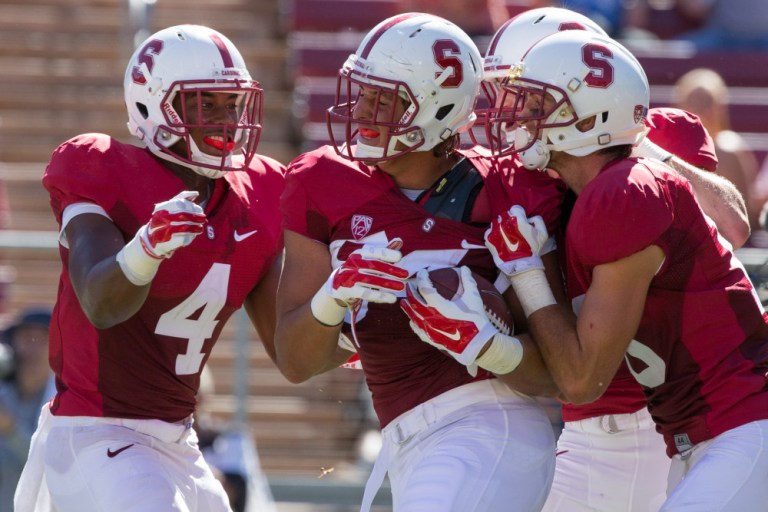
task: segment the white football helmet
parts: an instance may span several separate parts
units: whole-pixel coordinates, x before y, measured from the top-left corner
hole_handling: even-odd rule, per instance
[[[526,51],[537,42],[545,37],[561,31],[570,30],[582,30],[606,36],[605,31],[596,23],[584,15],[568,9],[555,7],[545,7],[526,11],[505,22],[495,33],[487,49],[484,61],[484,81],[482,85],[487,105],[491,107],[509,100],[505,90],[500,88],[501,81],[517,63],[521,61]],[[478,115],[485,126],[488,145],[498,157],[511,152],[513,132],[506,131],[506,123],[492,115],[494,110],[478,110]]]
[[[328,109],[327,117],[330,140],[340,155],[351,160],[374,161],[388,160],[412,151],[429,151],[439,144],[468,129],[475,120],[474,110],[482,79],[481,56],[476,46],[467,34],[454,24],[437,16],[419,13],[406,13],[384,20],[366,35],[355,54],[350,55],[339,72],[335,105]],[[375,112],[363,119],[360,111],[356,112],[362,92],[376,95]],[[404,114],[395,119],[395,101],[387,100],[387,96],[398,98],[406,105]],[[372,137],[360,137],[361,126],[378,139],[376,144],[368,142]],[[342,129],[334,133],[334,127],[340,124]]]
[[[549,161],[550,151],[560,151],[576,156],[585,156],[601,149],[624,144],[635,145],[646,135],[645,119],[649,105],[649,85],[645,72],[635,57],[623,46],[609,37],[579,30],[568,30],[545,37],[529,49],[521,62],[512,69],[502,83],[502,87],[509,91],[515,99],[514,105],[505,107],[499,117],[515,129],[514,152],[519,154],[524,166],[533,169],[543,169]],[[595,121],[590,128],[584,124],[592,117]]]
[[[128,126],[131,133],[141,139],[157,157],[183,165],[204,176],[218,178],[228,171],[245,169],[255,154],[261,130],[262,106],[262,88],[251,77],[240,53],[230,40],[220,33],[207,27],[195,25],[181,25],[164,29],[152,35],[136,49],[128,64],[124,79],[124,95],[129,117]],[[186,118],[183,106],[190,92],[197,94],[200,108],[200,93],[233,93],[237,95],[239,122],[230,124],[214,123],[205,125]],[[214,148],[221,146],[211,154],[203,152],[190,136],[190,129],[205,129],[206,140],[211,140]],[[170,148],[183,138],[189,150],[180,155]],[[202,112],[198,112],[197,118],[202,119]]]

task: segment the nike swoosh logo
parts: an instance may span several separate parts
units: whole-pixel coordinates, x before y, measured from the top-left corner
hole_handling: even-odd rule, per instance
[[[134,446],[134,444],[130,444],[130,445],[125,446],[114,451],[110,449],[107,450],[107,455],[110,459],[114,457],[133,446]]]
[[[561,450],[563,451],[558,451],[556,452],[556,456],[558,456],[569,452],[569,450]]]
[[[461,338],[460,334],[457,330],[452,333],[450,333],[434,328],[433,329],[434,331],[440,334],[453,341],[457,341]]]
[[[512,252],[516,252],[520,244],[519,240],[516,240],[514,244],[511,243],[511,242],[504,231],[502,231],[501,234],[503,239],[505,243],[511,251]]]
[[[246,233],[240,234],[236,231],[234,233],[234,238],[236,242],[240,242],[253,235],[257,233],[258,231],[259,230],[254,230]]]

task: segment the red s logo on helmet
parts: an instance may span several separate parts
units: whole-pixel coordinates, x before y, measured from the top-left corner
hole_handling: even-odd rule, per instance
[[[613,73],[614,69],[609,60],[613,57],[613,53],[608,47],[596,44],[586,44],[582,49],[582,58],[585,64],[590,68],[590,73],[586,76],[585,82],[588,86],[601,88],[605,88],[609,86],[613,83],[614,79]]]
[[[143,85],[147,83],[147,79],[144,75],[139,64],[144,64],[150,73],[151,73],[154,66],[154,56],[157,56],[162,51],[163,45],[163,41],[155,39],[148,42],[137,56],[138,64],[133,67],[131,76],[134,82],[138,84]]]

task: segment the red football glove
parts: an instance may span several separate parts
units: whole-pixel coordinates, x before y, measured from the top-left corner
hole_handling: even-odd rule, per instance
[[[516,205],[511,208],[507,214],[498,216],[485,233],[485,243],[492,255],[496,266],[508,277],[533,269],[545,269],[540,255],[546,252],[546,248],[549,237],[545,224],[541,216],[527,218],[523,207]]]
[[[410,320],[411,327],[421,340],[441,350],[446,351],[455,359],[466,366],[474,365],[479,353],[489,340],[499,332],[486,315],[480,293],[468,267],[462,266],[460,270],[460,293],[450,301],[439,294],[430,280],[427,270],[421,270],[417,274],[415,283],[411,282],[406,289],[406,298],[401,300],[401,307]]]
[[[405,289],[405,281],[410,273],[405,269],[395,265],[402,257],[399,250],[382,247],[365,246],[350,254],[341,266],[336,269],[312,299],[311,310],[316,319],[327,326],[337,325],[343,320],[347,307],[353,307],[362,300],[379,303],[394,303],[397,299],[397,294]]]

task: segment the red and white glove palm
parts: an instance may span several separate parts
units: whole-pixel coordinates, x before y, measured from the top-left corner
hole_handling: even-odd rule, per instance
[[[192,201],[199,195],[194,191],[184,191],[168,201],[156,204],[149,222],[140,228],[138,234],[143,248],[148,256],[159,259],[171,257],[175,250],[188,245],[203,231],[206,217],[201,206]]]
[[[495,263],[511,284],[527,317],[537,310],[556,303],[545,274],[541,255],[554,248],[554,244],[550,243],[545,223],[539,215],[527,219],[523,206],[515,205],[506,214],[497,218],[485,234],[485,244],[491,253]]]
[[[116,255],[116,259],[127,279],[137,286],[146,285],[153,279],[162,260],[170,258],[177,249],[188,245],[203,231],[206,217],[202,208],[192,201],[199,195],[194,191],[183,191],[170,200],[156,204],[148,222],[139,229],[135,237]]]
[[[515,205],[504,215],[500,215],[485,232],[485,243],[492,255],[496,266],[508,277],[534,269],[545,269],[541,257],[545,249],[549,236],[544,222],[541,216],[527,218],[523,206]]]
[[[397,299],[397,294],[405,289],[405,281],[410,273],[406,269],[393,265],[402,258],[401,251],[385,247],[365,246],[351,253],[342,265],[332,272],[328,279],[313,297],[311,304],[312,313],[319,322],[329,326],[338,325],[343,320],[347,307],[355,307],[361,300],[379,303],[394,303]]]
[[[460,292],[451,300],[442,297],[431,282],[427,270],[422,270],[417,273],[415,283],[411,282],[406,289],[406,298],[400,301],[401,307],[410,320],[410,326],[421,340],[447,353],[459,362],[470,368],[470,374],[475,372],[474,365],[479,353],[489,340],[499,332],[486,315],[478,287],[468,267],[462,266],[460,270]]]

